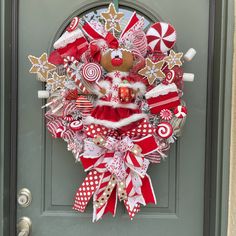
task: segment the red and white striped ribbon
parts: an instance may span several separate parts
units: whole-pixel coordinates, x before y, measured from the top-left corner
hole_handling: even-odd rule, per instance
[[[63,126],[62,120],[63,119],[59,118],[48,122],[47,125],[47,127],[49,131],[53,136],[54,137],[56,138],[57,136],[56,132],[59,127]]]

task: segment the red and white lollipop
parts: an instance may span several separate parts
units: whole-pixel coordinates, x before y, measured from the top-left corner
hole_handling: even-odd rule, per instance
[[[79,18],[78,17],[74,17],[71,22],[70,25],[65,29],[69,32],[70,32],[74,31],[77,27],[79,23]]]
[[[153,51],[157,52],[162,53],[168,52],[174,45],[176,41],[176,32],[173,26],[167,23],[161,22],[157,22],[150,27],[146,34],[148,44],[152,50]]]
[[[102,74],[102,70],[100,66],[98,64],[94,63],[86,63],[82,68],[82,75],[84,79],[88,82],[95,82],[99,79],[101,78]]]
[[[70,126],[71,130],[76,131],[81,131],[83,129],[83,125],[81,121],[75,121],[71,122],[69,126]]]
[[[174,109],[174,113],[177,118],[182,118],[186,117],[187,113],[187,108],[184,106],[178,105],[180,106],[178,106]]]
[[[156,131],[156,132],[159,137],[167,139],[168,138],[172,136],[173,132],[173,128],[171,124],[167,122],[160,122],[162,123],[158,124]]]

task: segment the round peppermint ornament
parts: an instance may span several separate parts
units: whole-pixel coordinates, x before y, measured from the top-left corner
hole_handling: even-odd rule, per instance
[[[76,105],[83,116],[86,116],[90,114],[93,108],[93,104],[84,96],[79,96],[76,101]]]
[[[158,22],[154,24],[148,29],[148,30],[146,34],[148,44],[152,50],[152,51],[162,53],[168,52],[170,49],[174,47],[176,40],[176,32],[173,26],[167,23],[162,22]]]
[[[178,105],[180,106],[178,106],[174,109],[174,113],[177,118],[182,118],[186,117],[187,113],[187,108],[184,106]]]

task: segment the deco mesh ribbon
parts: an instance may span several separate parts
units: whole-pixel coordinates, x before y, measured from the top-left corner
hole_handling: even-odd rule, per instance
[[[48,130],[54,138],[61,138],[67,142],[68,148],[82,165],[87,175],[75,194],[73,209],[84,213],[89,202],[93,201],[93,222],[100,219],[108,212],[115,216],[118,200],[123,203],[131,220],[146,204],[156,204],[156,199],[148,169],[149,165],[153,163],[160,163],[162,159],[166,158],[171,143],[175,142],[180,135],[187,115],[186,103],[182,100],[184,75],[181,67],[183,63],[182,57],[184,53],[176,53],[173,48],[176,40],[176,33],[174,27],[168,23],[156,22],[145,33],[144,28],[144,18],[139,16],[134,12],[123,29],[120,23],[125,14],[116,11],[115,6],[111,3],[106,12],[101,13],[101,21],[87,21],[83,18],[75,17],[62,35],[54,44],[55,50],[50,53],[49,58],[45,52],[40,57],[28,56],[32,66],[29,73],[35,73],[40,81],[46,82],[46,90],[38,93],[40,98],[47,98],[47,103],[42,107],[47,109],[45,116]]]

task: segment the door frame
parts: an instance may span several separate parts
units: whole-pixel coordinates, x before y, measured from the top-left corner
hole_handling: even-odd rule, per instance
[[[232,68],[234,20],[234,0],[210,0],[209,35],[208,82],[207,109],[206,149],[205,182],[204,220],[204,236],[223,236],[227,235],[228,210],[229,176],[230,140],[231,108],[231,98]],[[0,160],[0,236],[14,236],[16,223],[17,169],[17,102],[18,52],[18,0],[1,0],[0,11],[1,18],[0,45],[1,49],[0,72],[1,76],[0,87],[0,149],[1,153]],[[115,0],[116,5],[118,0]]]

